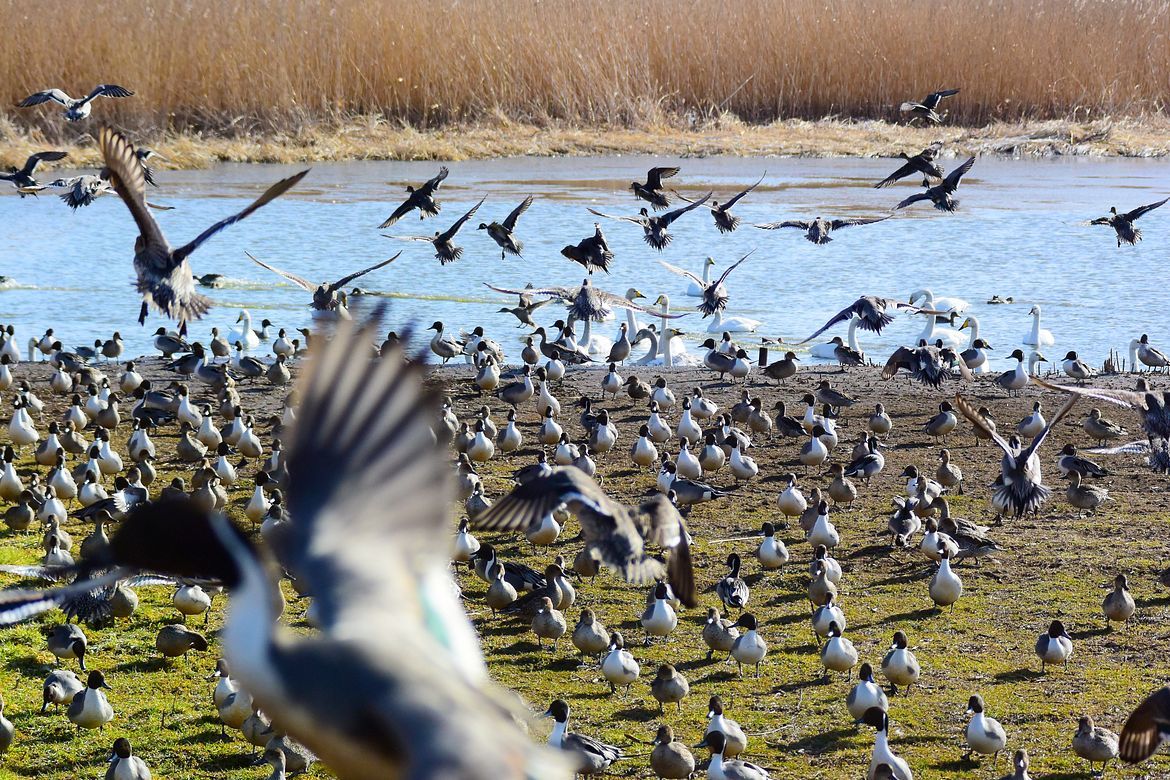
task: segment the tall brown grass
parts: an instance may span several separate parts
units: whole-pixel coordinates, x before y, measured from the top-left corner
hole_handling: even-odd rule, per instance
[[[514,0],[12,0],[0,0],[0,26],[10,37],[0,53],[0,119],[55,136],[62,125],[57,111],[11,107],[33,90],[59,86],[76,95],[101,82],[117,82],[138,92],[131,100],[103,100],[96,115],[136,130],[212,131],[218,134],[295,131],[305,126],[367,115],[424,127],[489,120],[622,126],[698,122],[726,113],[754,122],[785,118],[895,118],[897,104],[941,87],[962,87],[962,93],[947,104],[952,122],[979,124],[994,120],[1144,116],[1163,112],[1170,97],[1170,3],[1165,0]]]

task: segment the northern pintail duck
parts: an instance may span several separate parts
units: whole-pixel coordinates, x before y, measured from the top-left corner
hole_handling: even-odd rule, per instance
[[[635,508],[629,509],[609,498],[593,480],[578,469],[560,468],[543,477],[536,477],[518,486],[474,521],[476,527],[488,530],[519,530],[532,527],[556,506],[563,504],[580,520],[587,546],[595,550],[604,563],[629,582],[648,582],[668,574],[673,588],[688,607],[696,604],[685,525],[667,496],[656,495]],[[643,548],[647,541],[672,550],[668,566],[649,556]]]
[[[1046,670],[1047,663],[1060,663],[1066,667],[1069,659],[1073,653],[1073,647],[1072,640],[1060,620],[1053,620],[1045,632],[1040,635],[1035,646],[1035,651],[1042,663],[1042,671]]]
[[[1110,499],[1107,490],[1098,486],[1089,484],[1082,484],[1080,471],[1069,471],[1065,477],[1069,482],[1066,491],[1066,500],[1075,508],[1093,512]]]
[[[69,704],[73,699],[75,694],[85,689],[86,686],[74,672],[67,670],[53,670],[46,678],[43,684],[41,714],[45,713],[50,704],[57,708],[62,704]]]
[[[596,269],[609,274],[609,265],[614,258],[599,224],[594,223],[595,230],[594,234],[583,239],[575,245],[567,245],[560,250],[562,256],[583,266],[591,276]]]
[[[461,259],[464,249],[454,243],[455,236],[467,221],[471,218],[486,199],[486,195],[445,231],[437,231],[431,236],[402,236],[382,234],[384,237],[398,240],[423,242],[431,244],[435,251],[435,257],[443,266]]]
[[[436,176],[428,180],[416,189],[412,184],[405,187],[408,197],[384,222],[379,225],[379,229],[384,229],[391,226],[402,217],[417,208],[420,213],[420,220],[438,215],[440,211],[440,204],[434,199],[434,195],[449,174],[449,169],[443,165]]]
[[[88,676],[86,688],[76,694],[67,709],[67,718],[80,728],[91,729],[100,728],[113,719],[115,712],[101,689],[110,687],[105,681],[104,675],[99,671],[91,671]]]
[[[1114,580],[1113,589],[1106,596],[1102,603],[1102,611],[1108,622],[1117,622],[1124,623],[1132,617],[1136,608],[1135,602],[1128,589],[1128,580],[1125,574],[1117,574]]]
[[[898,347],[883,366],[882,380],[892,379],[899,370],[906,370],[911,378],[938,389],[945,380],[955,378],[952,369],[958,367],[960,379],[967,380],[972,378],[970,371],[952,347],[943,346],[940,340],[934,345],[927,344],[920,340],[918,347]]]
[[[157,633],[155,645],[157,650],[166,658],[181,657],[191,650],[206,651],[209,645],[205,637],[180,625],[166,625]]]
[[[623,635],[619,632],[611,632],[608,648],[609,652],[603,658],[601,664],[602,673],[610,687],[611,693],[616,692],[616,686],[625,685],[627,694],[633,682],[640,677],[640,666],[630,653],[626,650]]]
[[[770,230],[785,228],[796,228],[804,231],[807,240],[817,245],[825,245],[833,240],[831,233],[844,228],[872,224],[889,219],[891,214],[879,217],[868,218],[834,219],[830,220],[819,217],[811,220],[788,220],[754,225],[758,228]]]
[[[1061,365],[1064,373],[1075,380],[1080,384],[1083,384],[1085,380],[1093,378],[1096,374],[1096,371],[1084,361],[1079,358],[1076,351],[1069,351],[1064,358]]]
[[[316,284],[301,276],[282,270],[259,259],[249,253],[244,253],[258,265],[284,278],[312,295],[311,308],[316,312],[322,313],[331,312],[336,313],[342,306],[342,299],[338,293],[343,293],[345,287],[356,279],[392,263],[401,256],[400,252],[386,260],[347,275],[335,281]]]
[[[750,591],[746,583],[740,576],[741,559],[737,553],[730,553],[725,564],[729,569],[728,574],[718,581],[715,586],[715,592],[724,606],[725,611],[729,611],[733,607],[738,611],[746,608],[750,595]]]
[[[674,780],[684,780],[691,777],[695,769],[695,759],[686,746],[676,739],[671,727],[665,724],[658,727],[657,733],[653,742],[653,749],[650,755],[650,766],[656,777]]]
[[[889,745],[889,718],[887,712],[879,707],[873,707],[864,713],[862,721],[876,730],[875,741],[867,774],[867,780],[913,780],[913,776],[907,762],[893,752]]]
[[[909,687],[919,680],[920,674],[920,667],[915,655],[908,647],[908,641],[905,633],[899,630],[894,633],[892,645],[883,658],[881,664],[881,672],[891,684],[891,693],[897,693],[897,687],[902,686],[908,691]]]
[[[725,234],[733,232],[737,229],[741,221],[739,217],[731,213],[731,209],[744,197],[756,188],[767,174],[766,170],[758,181],[744,189],[729,199],[722,202],[713,199],[705,205],[711,211],[715,225],[721,234]],[[688,202],[693,202],[688,198],[676,192],[679,198]]]
[[[22,168],[12,167],[9,173],[0,173],[0,181],[6,180],[11,181],[22,197],[29,193],[35,195],[39,185],[33,176],[41,162],[54,162],[66,158],[68,153],[61,151],[45,151],[30,155]]]
[[[940,184],[932,186],[924,191],[911,196],[903,200],[895,206],[896,211],[920,201],[929,200],[938,211],[953,212],[957,210],[960,201],[954,197],[962,177],[972,169],[976,157],[972,157],[949,173]]]
[[[593,610],[588,608],[582,610],[578,621],[571,634],[571,641],[582,655],[599,656],[609,649],[609,633],[603,623],[597,619]]]
[[[660,713],[665,712],[665,704],[675,703],[677,711],[681,712],[681,702],[690,693],[690,686],[685,677],[671,664],[662,664],[658,669],[655,678],[651,683],[651,695],[660,703]]]
[[[743,633],[734,640],[730,653],[731,657],[737,662],[740,677],[742,677],[742,668],[744,664],[755,664],[756,677],[760,677],[760,664],[767,653],[768,647],[763,638],[758,635],[758,623],[754,615],[747,613],[742,613],[736,622],[737,626],[744,629]]]
[[[792,377],[798,373],[800,360],[796,353],[791,351],[786,351],[782,359],[769,363],[767,361],[767,351],[766,347],[761,347],[758,362],[763,374],[767,377],[779,381]]]
[[[1093,764],[1101,763],[1101,773],[1102,777],[1109,762],[1117,758],[1119,754],[1119,738],[1117,734],[1100,726],[1095,726],[1093,720],[1090,716],[1084,715],[1079,718],[1077,729],[1072,739],[1072,749],[1077,756],[1089,762],[1090,775],[1093,775]]]
[[[1066,444],[1060,451],[1058,462],[1062,477],[1073,471],[1077,471],[1084,477],[1101,477],[1106,476],[1110,473],[1093,461],[1079,455],[1076,446],[1072,444]]]
[[[44,90],[31,94],[18,103],[18,107],[25,108],[52,101],[64,106],[64,115],[67,120],[73,122],[88,118],[92,110],[92,102],[99,97],[122,98],[133,96],[134,92],[115,84],[98,84],[87,96],[80,98],[73,98],[60,89],[55,88]]]
[[[567,632],[567,623],[562,613],[556,609],[551,599],[547,596],[543,596],[539,600],[540,605],[536,615],[532,618],[531,625],[532,631],[536,635],[539,649],[543,649],[542,640],[551,638],[552,642],[551,650],[555,653],[557,641]]]
[[[1003,452],[1001,467],[1002,484],[995,489],[994,497],[998,505],[1012,511],[1016,517],[1035,512],[1051,496],[1051,490],[1042,484],[1041,467],[1038,452],[1050,430],[1071,411],[1076,396],[1072,396],[1045,427],[1033,438],[1031,443],[1022,448],[1014,448],[999,434],[986,428],[977,412],[962,397],[957,395],[955,403],[964,416],[991,438]]]
[[[929,586],[929,596],[939,609],[949,606],[953,611],[955,603],[961,598],[963,591],[962,581],[951,567],[951,560],[952,552],[944,543],[940,543],[938,549],[939,560],[938,567],[931,579]]]
[[[702,278],[691,272],[661,260],[660,264],[669,271],[690,280],[694,283],[702,286],[702,301],[697,308],[704,318],[725,310],[729,299],[729,294],[724,283],[731,273],[755,252],[752,250],[724,270],[716,280],[704,283]]]
[[[1100,443],[1123,438],[1129,435],[1127,430],[1120,425],[1102,416],[1100,409],[1092,408],[1082,424],[1083,429],[1095,442]]]
[[[1146,760],[1151,757],[1163,742],[1170,738],[1170,687],[1164,686],[1148,696],[1133,710],[1123,727],[1120,737],[1120,757],[1126,762],[1135,764]]]
[[[201,244],[226,227],[239,221],[286,192],[308,174],[307,170],[277,182],[245,209],[212,225],[188,244],[172,249],[144,202],[145,177],[134,148],[124,136],[108,128],[102,128],[99,139],[105,164],[112,174],[111,182],[134,218],[140,234],[135,245],[134,265],[137,276],[137,288],[144,298],[138,320],[143,324],[151,304],[169,318],[184,321],[200,318],[211,306],[211,300],[194,292],[194,280],[188,258]]]
[[[715,695],[710,698],[707,715],[708,719],[705,734],[719,733],[726,741],[725,757],[732,757],[747,750],[747,737],[739,723],[726,717],[723,703],[720,696]]]
[[[727,653],[730,658],[730,652],[734,642],[740,635],[738,628],[734,622],[721,617],[718,610],[710,607],[701,633],[704,643],[708,646],[707,660],[710,661],[715,651]]]
[[[937,111],[942,99],[959,94],[960,89],[944,89],[930,93],[920,101],[907,101],[902,103],[899,108],[900,112],[904,114],[910,114],[912,118],[919,118],[924,119],[929,123],[938,124],[943,120]]]
[[[1089,225],[1109,225],[1115,230],[1118,248],[1124,243],[1135,245],[1142,237],[1141,230],[1135,227],[1133,223],[1140,217],[1170,201],[1170,197],[1157,202],[1145,205],[1124,213],[1119,213],[1116,207],[1111,207],[1109,216],[1092,219]]]
[[[917,173],[923,175],[923,187],[929,187],[931,180],[941,180],[944,175],[943,169],[935,162],[943,145],[941,141],[937,141],[913,156],[903,152],[896,156],[907,161],[894,172],[873,186],[877,188],[883,188],[889,186],[902,179]]]
[[[682,215],[705,204],[709,200],[711,193],[709,192],[700,199],[690,202],[687,206],[673,210],[661,215],[651,215],[646,208],[640,209],[638,216],[633,217],[625,216],[612,216],[588,207],[590,212],[597,216],[614,220],[625,221],[638,225],[643,228],[644,233],[643,238],[648,245],[660,251],[664,250],[671,242],[673,238],[668,231],[669,226]]]
[[[131,743],[123,736],[114,741],[109,758],[109,764],[104,780],[151,780],[152,776],[150,771],[146,764],[140,757],[133,755]]]
[[[857,664],[858,654],[851,641],[843,636],[841,626],[833,619],[828,625],[825,644],[821,647],[820,654],[821,661],[824,671],[823,679],[828,680],[830,671],[845,672],[850,677],[852,668]]]
[[[637,198],[647,201],[657,210],[669,207],[670,201],[663,189],[662,180],[679,174],[679,167],[654,167],[648,170],[645,183],[637,181],[632,181],[629,188]]]
[[[711,756],[708,766],[707,775],[710,780],[769,780],[770,775],[764,768],[752,763],[736,759],[729,759],[724,756],[728,750],[726,737],[720,731],[709,731],[705,736],[703,744],[711,750]]]
[[[851,688],[846,700],[847,709],[856,722],[860,723],[868,710],[876,708],[884,712],[888,710],[889,703],[885,691],[875,682],[872,668],[869,663],[862,663],[858,673],[858,683]]]
[[[967,713],[971,717],[965,729],[965,737],[969,748],[967,758],[973,753],[978,753],[984,755],[992,755],[997,765],[998,754],[1006,748],[1007,740],[1006,732],[1000,723],[986,714],[984,702],[981,696],[973,695],[969,698]]]
[[[521,256],[524,244],[515,238],[514,232],[516,224],[519,218],[531,205],[533,201],[533,196],[529,195],[514,209],[510,212],[503,222],[480,223],[477,229],[486,230],[488,234],[501,249],[501,260],[505,259],[506,252],[517,256]]]
[[[79,626],[73,623],[58,624],[47,631],[47,646],[50,652],[59,659],[77,659],[81,671],[86,671],[85,659],[88,645],[87,637]]]
[[[568,731],[569,705],[563,700],[557,699],[552,702],[544,716],[553,718],[555,722],[547,744],[567,752],[569,762],[575,774],[584,775],[602,774],[615,762],[624,757],[621,749],[584,735]]]

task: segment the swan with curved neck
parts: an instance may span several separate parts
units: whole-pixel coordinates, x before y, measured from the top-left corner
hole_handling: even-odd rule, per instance
[[[591,332],[592,320],[587,318],[584,323],[582,334],[582,338],[579,343],[579,348],[591,355],[603,354],[608,355],[613,346],[613,341],[602,335],[593,336]]]
[[[229,344],[239,342],[245,350],[250,350],[256,348],[259,344],[259,339],[252,327],[252,319],[249,311],[246,309],[240,311],[237,321],[238,327],[232,330],[228,335]]]
[[[692,280],[689,284],[686,294],[689,297],[703,297],[706,288],[710,283],[711,269],[715,266],[715,261],[710,256],[705,259],[702,275],[702,286]]]
[[[712,316],[711,322],[707,329],[707,333],[740,332],[753,332],[761,325],[760,321],[754,320],[746,317],[734,316],[724,318],[721,311],[716,311]]]
[[[1032,328],[1024,335],[1023,342],[1026,345],[1040,347],[1053,345],[1055,341],[1051,331],[1041,328],[1041,306],[1035,303],[1031,308],[1028,313],[1033,319]]]
[[[631,334],[636,334],[642,330],[642,326],[638,323],[633,309],[626,308],[627,326],[627,332]],[[624,297],[629,301],[633,302],[639,299],[644,299],[647,297],[637,288],[631,287],[626,292]]]
[[[837,343],[830,341],[825,343],[815,345],[809,350],[812,356],[825,359],[836,360],[836,351]],[[863,353],[864,351],[859,344],[856,333],[861,320],[858,316],[853,315],[850,320],[847,335],[847,344],[850,349]]]
[[[669,314],[669,299],[667,295],[663,294],[654,302],[661,307],[660,332],[663,335],[659,342],[661,351],[660,355],[663,365],[669,367],[673,365],[672,344],[672,340],[666,315]]]
[[[980,324],[977,318],[973,315],[968,315],[960,326],[958,330],[971,329],[971,334],[965,352],[978,349],[976,343],[980,338]],[[990,372],[990,361],[984,352],[983,362],[974,369],[981,373],[986,373]]]
[[[921,308],[947,311],[952,310],[961,314],[966,312],[970,307],[970,303],[962,299],[951,296],[943,296],[935,297],[932,291],[927,288],[920,288],[912,293],[907,302],[914,304],[918,298],[922,298]]]

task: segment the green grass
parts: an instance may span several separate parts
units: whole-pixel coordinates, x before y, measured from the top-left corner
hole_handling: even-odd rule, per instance
[[[1009,733],[1009,750],[1023,746],[1033,755],[1033,778],[1079,777],[1086,767],[1069,750],[1078,715],[1088,712],[1101,724],[1118,731],[1133,705],[1164,680],[1166,639],[1162,629],[1170,600],[1155,582],[1170,543],[1160,483],[1135,461],[1110,463],[1118,475],[1106,481],[1117,501],[1095,516],[1079,519],[1057,495],[1038,519],[1007,522],[995,535],[1007,549],[996,563],[958,567],[966,591],[952,612],[935,612],[927,594],[928,562],[915,550],[890,553],[884,531],[889,498],[902,489],[897,474],[910,462],[932,467],[937,448],[914,437],[934,397],[896,382],[864,390],[860,373],[850,375],[843,388],[886,403],[896,425],[886,471],[849,511],[832,514],[844,540],[836,555],[845,569],[840,600],[861,658],[876,667],[896,628],[906,631],[923,669],[921,684],[891,699],[892,748],[909,761],[917,777],[999,778],[1008,764],[962,763],[966,700],[978,692]],[[667,721],[688,745],[701,739],[709,695],[722,695],[728,712],[750,734],[749,759],[775,770],[774,777],[860,777],[868,763],[873,731],[852,725],[842,701],[852,683],[839,676],[822,685],[805,592],[810,551],[795,523],[780,534],[793,557],[785,569],[762,574],[752,555],[755,540],[713,543],[713,539],[753,535],[764,520],[778,521],[774,500],[797,445],[776,440],[753,451],[765,478],[737,489],[734,498],[699,506],[690,517],[704,609],[685,611],[670,639],[643,648],[640,622],[646,590],[625,585],[607,573],[577,586],[578,602],[565,613],[571,629],[582,607],[591,607],[611,630],[621,630],[643,673],[629,694],[611,694],[594,661],[581,665],[566,635],[555,652],[539,651],[525,621],[491,614],[480,598],[487,587],[463,568],[458,575],[494,677],[542,712],[553,697],[570,701],[573,728],[624,747],[631,758],[615,766],[614,775],[646,778],[648,748],[631,740],[651,740],[657,723]],[[177,617],[167,588],[144,588],[134,617],[100,630],[85,628],[91,642],[88,665],[106,673],[117,718],[102,732],[77,732],[61,713],[39,716],[42,680],[54,663],[39,630],[60,620],[59,612],[0,631],[0,688],[18,732],[16,744],[0,763],[0,777],[34,777],[46,780],[101,776],[114,737],[127,736],[158,778],[263,778],[269,769],[251,766],[251,748],[238,736],[221,743],[210,683],[225,600],[218,598],[207,631],[212,650],[163,665],[152,643],[159,628]],[[732,550],[744,555],[751,602],[770,650],[758,678],[720,660],[707,664],[700,633],[705,607],[717,604],[711,589]],[[621,430],[618,448],[600,463],[606,489],[630,502],[654,483],[651,472],[633,473],[625,454],[642,411],[623,397],[610,407]],[[967,477],[967,495],[952,498],[954,515],[987,519],[985,486],[998,466],[998,456],[964,434],[948,444]],[[1070,667],[1041,675],[1032,645],[1052,618],[1064,620],[1076,642]],[[534,549],[520,536],[492,538],[505,558],[543,568],[558,552],[573,560],[577,523],[572,520],[553,547]],[[1131,626],[1106,631],[1099,605],[1116,572],[1128,572],[1139,607]],[[692,683],[681,712],[659,713],[648,687],[658,663],[673,662]],[[0,561],[31,564],[39,557],[39,536],[0,531]],[[535,449],[494,460],[482,469],[489,497],[502,495],[514,467],[530,461]],[[1025,413],[1033,398],[988,401],[1002,429]],[[1170,759],[1163,756],[1138,769],[1110,767],[1110,777],[1163,777],[1170,773]],[[558,391],[571,429],[580,433],[568,401],[584,390],[594,393],[599,376],[590,371],[579,384]],[[1052,454],[1065,440],[1081,440],[1079,429],[1060,428],[1046,449],[1045,474],[1055,482]],[[816,377],[804,375],[779,390],[762,389],[767,407],[780,396],[790,401]],[[453,391],[461,419],[481,403],[460,384]],[[851,411],[841,428],[842,440],[855,438],[865,416]],[[233,494],[234,514],[241,519],[250,481],[244,476]],[[290,601],[284,619],[301,631],[304,602]],[[531,443],[537,421],[531,409],[522,414],[522,430]],[[190,470],[164,461],[158,484]],[[724,407],[738,395],[738,388],[708,391]],[[164,453],[174,448],[172,433],[153,437]],[[70,520],[76,546],[89,530]],[[533,739],[545,739],[546,722],[533,727]],[[826,481],[810,473],[804,489]],[[502,420],[502,409],[492,401],[493,418]],[[202,617],[188,622],[201,631]],[[712,481],[727,484],[725,471]]]

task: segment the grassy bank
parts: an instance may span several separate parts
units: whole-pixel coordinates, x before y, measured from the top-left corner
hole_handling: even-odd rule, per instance
[[[1053,120],[1039,122],[997,123],[978,128],[917,128],[880,121],[788,120],[759,125],[724,117],[693,128],[666,123],[636,128],[541,126],[507,121],[433,129],[420,129],[366,117],[341,126],[316,126],[296,132],[275,132],[240,138],[186,132],[147,133],[139,136],[141,143],[162,153],[168,160],[156,164],[164,168],[203,168],[219,162],[277,162],[371,160],[460,160],[512,156],[577,156],[627,154],[654,155],[669,158],[719,155],[828,157],[839,156],[896,156],[899,152],[919,150],[938,138],[949,142],[948,154],[998,154],[1016,156],[1092,155],[1145,157],[1170,155],[1170,120],[1158,118],[1140,120],[1076,122]],[[88,137],[78,142],[56,143],[38,131],[23,131],[0,124],[0,166],[21,166],[29,154],[50,146],[68,151],[71,157],[60,164],[71,168],[101,166],[100,154]]]

